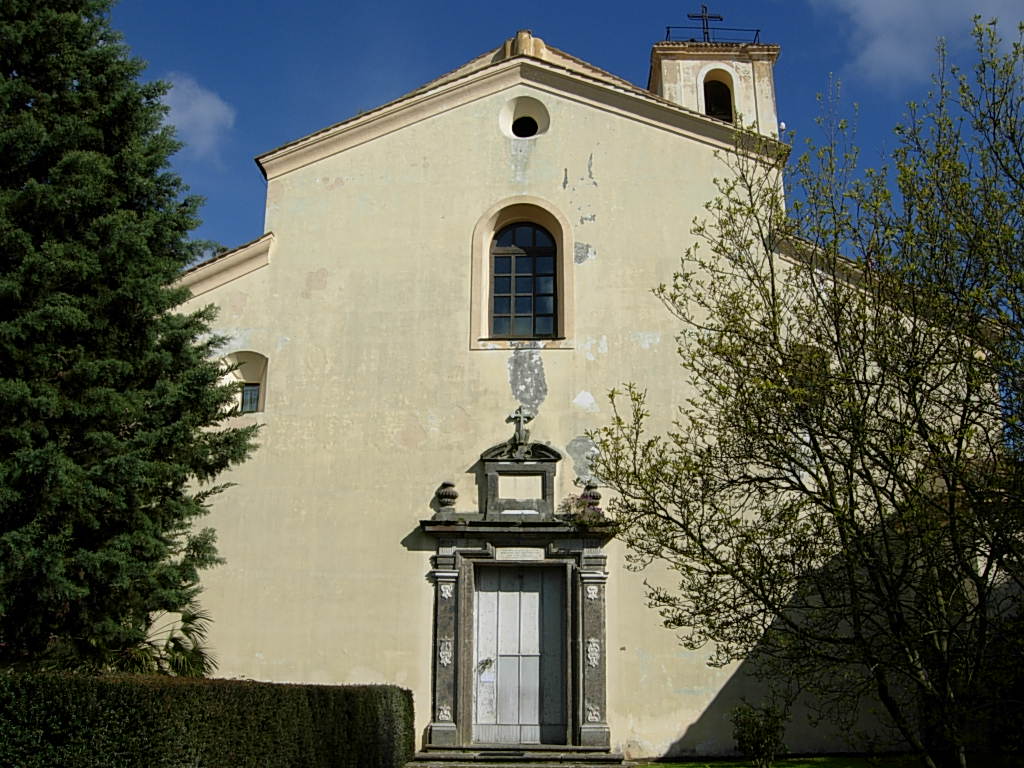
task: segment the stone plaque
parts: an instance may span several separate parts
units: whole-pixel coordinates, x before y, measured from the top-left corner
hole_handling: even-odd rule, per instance
[[[542,547],[499,547],[495,549],[495,558],[498,560],[519,560],[536,561],[545,559],[545,549]]]

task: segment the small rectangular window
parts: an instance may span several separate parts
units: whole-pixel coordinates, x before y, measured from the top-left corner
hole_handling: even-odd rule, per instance
[[[259,408],[260,383],[245,383],[242,390],[241,409],[241,413],[248,413],[257,412]]]

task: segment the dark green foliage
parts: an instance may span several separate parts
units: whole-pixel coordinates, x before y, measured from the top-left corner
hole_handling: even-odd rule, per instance
[[[252,449],[253,430],[220,428],[234,397],[212,358],[220,340],[208,334],[213,309],[186,315],[174,313],[188,293],[173,284],[197,250],[187,235],[196,225],[198,202],[166,166],[177,145],[163,122],[162,85],[137,82],[143,64],[130,56],[108,24],[109,0],[6,0],[0,7],[0,664],[117,667],[119,659],[144,640],[152,612],[181,610],[196,596],[198,570],[217,562],[212,532],[191,530],[215,488],[206,484]]]
[[[404,765],[413,753],[413,709],[411,692],[391,686],[338,686],[284,685],[225,680],[202,680],[160,677],[0,673],[0,765],[24,768],[99,768],[114,765],[130,768],[178,768],[184,765],[206,768],[290,768],[390,768]]]
[[[740,753],[750,758],[756,768],[770,768],[775,764],[776,756],[786,751],[783,742],[787,717],[785,710],[771,704],[759,707],[742,704],[731,711],[730,720],[733,726],[733,735]]]

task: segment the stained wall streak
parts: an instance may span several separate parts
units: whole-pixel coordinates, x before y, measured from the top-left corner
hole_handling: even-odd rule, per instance
[[[513,397],[531,413],[536,414],[547,395],[548,391],[541,354],[538,349],[527,347],[519,347],[514,350],[508,361],[509,383]]]
[[[592,468],[592,462],[596,457],[598,450],[593,440],[583,434],[573,438],[566,446],[566,451],[573,461],[573,471],[578,479],[584,483],[594,479]]]

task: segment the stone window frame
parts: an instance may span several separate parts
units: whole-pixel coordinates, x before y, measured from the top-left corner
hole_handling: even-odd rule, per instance
[[[260,408],[260,399],[262,388],[260,382],[244,382],[242,386],[240,413],[250,413],[259,412]]]
[[[701,113],[705,115],[729,124],[736,124],[737,117],[736,94],[735,90],[736,74],[722,63],[716,63],[701,72],[699,80],[698,96]],[[706,92],[709,83],[718,83],[724,86],[728,91],[730,103],[731,117],[728,121],[710,114],[707,103]]]
[[[567,217],[549,202],[538,197],[522,195],[506,199],[494,205],[479,218],[473,230],[471,248],[472,267],[471,271],[470,350],[513,349],[524,344],[541,349],[573,349],[575,330],[574,305],[574,276],[572,266],[573,242],[571,225]],[[542,227],[553,237],[556,247],[556,332],[554,338],[538,338],[520,339],[491,337],[491,248],[495,235],[506,226],[523,222],[532,223]]]
[[[229,382],[240,384],[236,402],[239,414],[261,413],[265,411],[267,387],[267,375],[269,367],[269,358],[261,353],[251,350],[238,350],[225,355],[222,360],[224,364],[235,368],[226,376]],[[243,409],[243,388],[256,384],[258,388],[257,404],[255,409]]]

